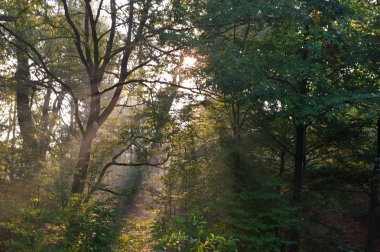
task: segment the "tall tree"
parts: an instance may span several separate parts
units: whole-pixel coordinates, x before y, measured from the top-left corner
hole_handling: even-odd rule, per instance
[[[85,187],[90,158],[91,146],[98,130],[111,114],[121,96],[124,85],[136,82],[141,84],[141,80],[134,80],[133,77],[137,70],[146,66],[150,66],[162,56],[168,53],[166,49],[160,49],[154,45],[159,35],[175,33],[170,28],[174,23],[164,23],[165,18],[170,19],[169,13],[173,5],[167,3],[167,9],[151,0],[138,2],[132,1],[120,6],[114,0],[110,0],[108,4],[103,2],[95,3],[84,0],[84,4],[70,7],[67,1],[63,0],[61,3],[63,7],[65,22],[71,31],[66,35],[54,39],[71,36],[75,45],[77,56],[86,72],[85,89],[88,95],[88,114],[83,118],[80,114],[80,103],[75,90],[75,86],[66,83],[51,67],[44,59],[43,54],[36,45],[21,36],[7,26],[1,25],[4,29],[18,39],[22,45],[28,46],[33,58],[54,81],[60,84],[73,99],[75,107],[75,118],[82,136],[77,164],[72,185],[72,193],[82,193]],[[101,21],[105,18],[109,21],[108,27]],[[109,83],[110,78],[114,80],[114,84]],[[162,17],[158,18],[158,13],[162,13]],[[108,94],[113,91],[112,97]],[[82,123],[84,118],[87,123]]]

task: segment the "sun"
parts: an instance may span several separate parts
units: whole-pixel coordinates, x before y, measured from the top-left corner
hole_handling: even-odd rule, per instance
[[[195,66],[196,60],[197,62],[196,58],[188,56],[184,57],[183,65],[186,67],[191,67]]]

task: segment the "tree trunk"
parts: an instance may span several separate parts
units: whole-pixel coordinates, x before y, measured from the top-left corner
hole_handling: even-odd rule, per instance
[[[378,118],[377,123],[377,151],[374,169],[373,168],[373,173],[371,183],[370,201],[369,212],[369,219],[367,235],[365,250],[365,252],[374,252],[375,250],[374,243],[376,235],[378,231],[377,223],[379,222],[377,218],[378,196],[378,188],[380,173],[380,118]]]
[[[296,139],[296,145],[295,164],[293,182],[293,204],[298,206],[301,201],[302,181],[302,172],[304,168],[304,163],[306,162],[305,151],[306,127],[304,123],[305,118],[298,118],[299,121],[295,123]],[[290,238],[294,243],[290,247],[289,252],[299,252],[299,233],[298,229],[294,228],[291,231]],[[308,60],[309,52],[306,38],[309,36],[309,27],[310,26],[306,25],[305,30],[306,30],[304,35],[305,39],[303,43],[301,48],[302,56],[302,60],[304,61]],[[299,82],[299,86],[300,90],[299,93],[301,96],[301,103],[304,103],[303,99],[305,99],[308,92],[307,87],[307,78],[303,77]]]
[[[49,107],[51,96],[52,90],[49,88],[47,88],[46,93],[44,97],[44,102],[42,108],[41,124],[42,126],[40,130],[41,130],[40,141],[40,157],[42,161],[46,161],[46,156],[48,149],[50,141],[49,120]],[[51,86],[51,83],[49,83],[49,86]]]
[[[240,140],[241,140],[240,117],[240,108],[238,99],[233,98],[233,102],[231,106],[232,108],[232,113],[233,119],[232,123],[233,133],[233,163],[234,185],[234,189],[235,193],[240,193],[243,180],[245,179],[243,168],[244,170],[244,168],[241,162],[241,146]]]
[[[90,110],[86,128],[86,130],[82,136],[78,160],[77,164],[74,171],[74,177],[72,187],[72,194],[79,194],[83,193],[87,176],[90,159],[90,155],[92,143],[96,135],[99,126],[97,122],[99,119],[101,104],[100,106],[100,101],[99,88],[98,90],[99,83],[97,79],[93,78],[90,82],[90,88],[91,95],[90,106]]]
[[[285,170],[285,151],[281,151],[280,154],[280,164],[279,175],[282,176]]]
[[[293,189],[293,202],[296,204],[300,203],[301,199],[302,178],[303,164],[303,159],[304,161],[303,154],[304,148],[305,132],[305,128],[303,124],[298,124],[300,125],[296,125],[296,146],[295,165],[293,183],[294,188]]]
[[[71,189],[72,194],[79,194],[83,193],[85,185],[85,181],[87,178],[88,169],[89,165],[90,159],[91,146],[96,134],[97,129],[93,128],[93,129],[89,131],[90,133],[85,134],[82,139],[79,153],[78,162],[75,168],[74,173],[74,177],[72,187],[72,191]]]
[[[303,157],[304,148],[305,132],[305,128],[303,124],[298,124],[300,125],[296,125],[296,146],[295,165],[293,181],[293,204],[298,205],[301,201],[302,180],[303,162],[304,158]],[[298,229],[294,228],[291,230],[290,239],[291,241],[296,242],[290,246],[289,252],[299,252],[299,233]]]
[[[15,78],[17,83],[16,90],[17,117],[20,130],[20,134],[23,141],[23,150],[25,157],[26,163],[30,165],[31,171],[36,172],[39,170],[38,159],[39,154],[38,147],[38,143],[36,137],[36,131],[34,123],[32,116],[32,111],[30,105],[30,101],[29,97],[31,88],[28,82],[30,81],[30,76],[28,58],[25,52],[20,49],[16,49],[17,63],[18,63],[17,70],[15,74]]]

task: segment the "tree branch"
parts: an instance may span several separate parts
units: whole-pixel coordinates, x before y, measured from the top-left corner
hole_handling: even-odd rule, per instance
[[[81,47],[81,38],[80,34],[71,17],[69,13],[69,9],[66,0],[61,0],[62,4],[63,2],[65,16],[67,21],[72,29],[74,33],[75,37],[74,43],[75,43],[78,53],[82,62],[85,66],[88,73],[90,73],[89,65],[88,65],[86,57],[84,55],[83,51]]]
[[[0,17],[0,21],[3,21],[8,22],[17,20],[17,18],[13,16],[6,15],[2,15],[1,13]]]
[[[75,94],[69,85],[68,85],[63,81],[57,77],[54,73],[51,72],[45,63],[42,56],[35,48],[35,47],[18,35],[7,27],[2,24],[0,24],[0,26],[14,37],[26,45],[37,57],[40,63],[39,63],[32,57],[31,57],[27,51],[25,51],[25,48],[22,48],[18,45],[8,40],[9,43],[15,46],[19,49],[24,51],[28,54],[29,58],[35,62],[35,64],[40,65],[44,70],[53,80],[57,82],[70,94],[73,99],[75,112],[74,111],[76,121],[80,130],[82,135],[84,134],[84,131],[82,123],[80,119],[79,112],[79,101]],[[3,38],[5,34],[0,31],[0,32],[3,36]]]
[[[100,71],[99,72],[100,78],[102,77],[104,73],[106,68],[110,61],[113,56],[117,54],[111,55],[112,47],[113,47],[116,29],[116,7],[115,0],[110,0],[111,10],[111,23],[110,34],[107,41],[106,50],[104,57],[104,59],[100,67]]]

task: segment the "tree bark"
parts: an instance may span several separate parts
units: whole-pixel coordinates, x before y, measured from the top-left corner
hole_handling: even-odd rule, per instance
[[[299,121],[296,120],[295,124],[296,138],[296,145],[295,164],[293,180],[293,204],[297,206],[301,202],[302,180],[302,172],[304,168],[304,163],[306,162],[305,151],[306,127],[304,122],[305,118],[298,118]],[[294,243],[290,245],[289,252],[299,252],[299,231],[296,227],[291,230],[290,238]],[[307,24],[305,28],[304,40],[301,49],[302,57],[302,61],[306,61],[309,56],[309,52],[306,38],[309,36],[309,27]],[[301,96],[301,103],[304,103],[303,99],[305,99],[308,92],[307,85],[307,78],[303,77],[299,82],[299,93]]]
[[[41,124],[42,126],[40,130],[41,130],[40,141],[40,157],[42,161],[46,161],[46,156],[48,149],[50,140],[49,119],[49,106],[51,97],[52,89],[48,88],[44,97],[44,102],[42,108]],[[51,85],[51,84],[52,83],[48,84]]]
[[[282,176],[285,170],[285,151],[282,150],[280,153],[280,164],[279,175]]]
[[[295,165],[293,183],[294,188],[293,191],[293,202],[296,204],[300,203],[301,199],[302,178],[303,164],[303,159],[304,161],[303,154],[304,149],[305,133],[305,128],[303,124],[298,124],[300,125],[296,125],[296,146]]]
[[[91,146],[95,135],[92,136],[88,134],[84,136],[83,136],[80,147],[78,162],[75,168],[74,173],[74,177],[72,187],[72,191],[71,189],[72,194],[79,194],[83,192],[84,190],[85,185],[85,181],[87,177],[87,173],[90,160],[90,156]]]
[[[100,125],[96,122],[99,121],[100,113],[100,97],[98,89],[98,84],[95,80],[90,82],[91,89],[90,112],[89,117],[87,123],[86,129],[82,137],[79,154],[78,161],[74,171],[74,177],[72,187],[72,194],[79,194],[83,193],[85,186],[85,181],[87,178],[88,169],[90,160],[90,155],[92,143],[96,135],[98,129]]]
[[[233,167],[234,181],[234,189],[235,193],[240,193],[241,191],[241,185],[245,177],[241,157],[241,142],[240,144],[241,138],[240,115],[240,108],[239,101],[237,98],[233,98],[233,102],[231,105],[232,112],[232,116],[233,142]]]
[[[377,217],[378,200],[378,196],[379,190],[378,190],[380,174],[380,116],[377,121],[377,151],[375,163],[372,176],[371,185],[370,199],[369,214],[369,219],[367,235],[365,250],[365,252],[374,252],[375,250],[374,243],[376,234],[379,230],[377,225],[379,221]]]
[[[38,160],[39,154],[38,143],[36,137],[36,131],[34,122],[32,116],[32,111],[30,105],[30,98],[29,100],[31,86],[29,85],[30,77],[28,58],[25,52],[18,48],[16,50],[17,62],[18,66],[15,75],[16,83],[17,81],[16,92],[17,117],[20,130],[20,134],[23,141],[23,151],[25,156],[25,160],[31,167],[31,171],[36,172],[39,170]]]
[[[296,125],[296,146],[295,165],[293,181],[293,204],[298,205],[301,201],[302,180],[303,162],[304,143],[305,139],[305,128],[303,124],[298,124],[300,125]],[[291,229],[290,240],[296,243],[290,245],[289,252],[299,252],[299,230],[295,228]]]

